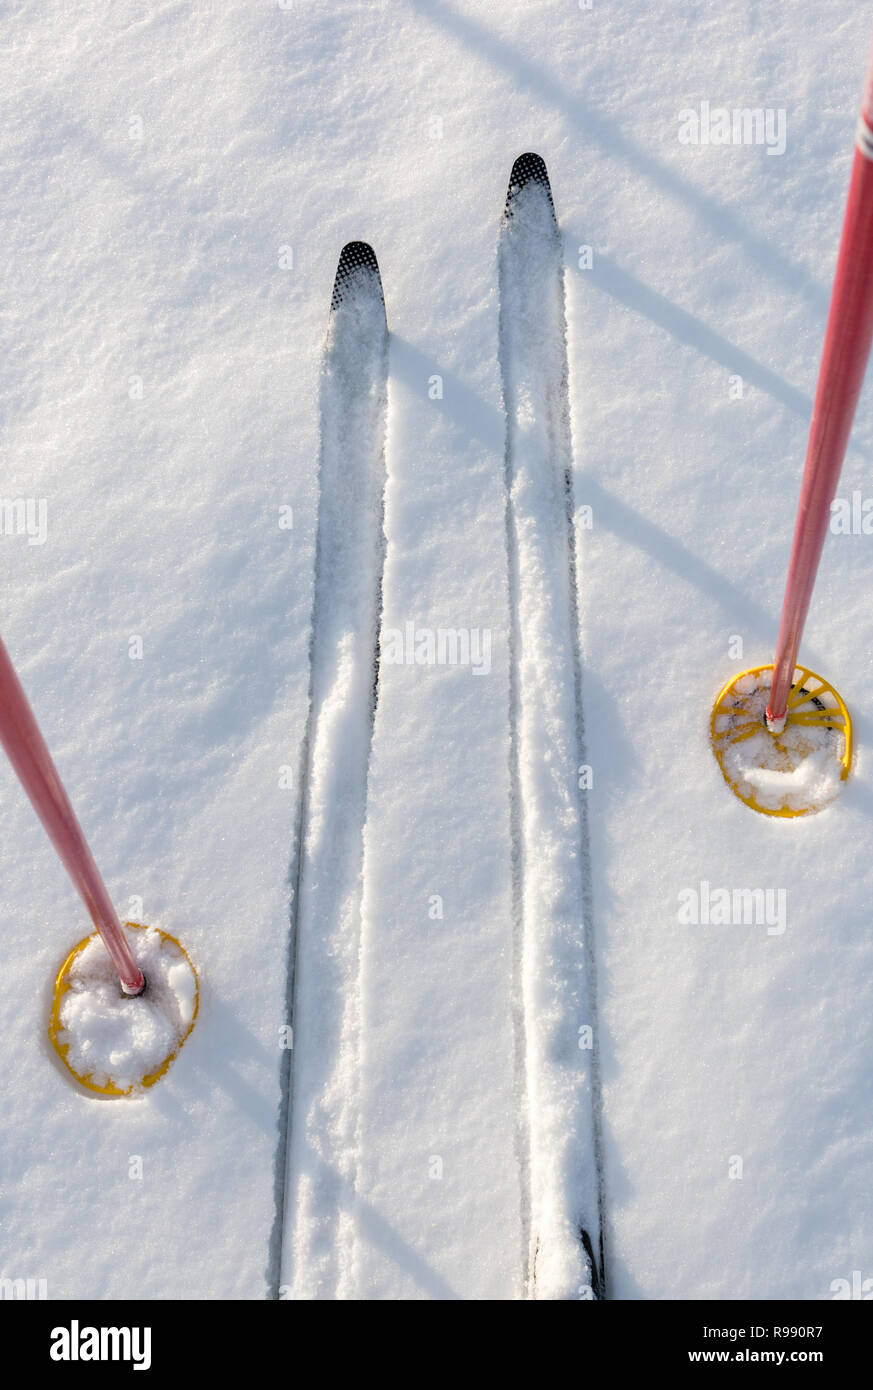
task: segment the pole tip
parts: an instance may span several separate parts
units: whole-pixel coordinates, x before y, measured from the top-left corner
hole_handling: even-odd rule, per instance
[[[768,706],[765,713],[765,724],[770,733],[774,735],[779,735],[783,733],[786,727],[788,715],[787,711],[780,717],[774,716]]]

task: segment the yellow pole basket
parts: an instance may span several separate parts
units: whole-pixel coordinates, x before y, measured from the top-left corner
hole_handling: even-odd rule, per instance
[[[770,664],[750,668],[733,677],[719,692],[711,713],[710,732],[713,751],[726,782],[743,803],[762,814],[781,817],[797,817],[812,814],[824,808],[838,793],[850,773],[853,754],[852,722],[844,701],[830,683],[806,667],[796,666],[789,697],[785,729],[778,733],[771,732],[765,721],[774,665]]]
[[[146,989],[141,996],[125,996],[112,973],[113,967],[96,932],[80,940],[66,958],[55,981],[48,1031],[51,1044],[66,1069],[78,1084],[91,1093],[105,1097],[128,1096],[154,1085],[164,1076],[192,1030],[199,1010],[199,984],[196,970],[188,954],[176,938],[164,931],[129,921],[123,925],[133,931],[154,933],[159,940],[161,965],[181,972],[186,987],[182,1008],[173,1004],[165,981],[153,980],[150,996],[148,966],[146,970]],[[154,1009],[169,1002],[171,1008],[165,1008],[165,1034],[172,1036],[172,1043],[157,1061],[151,1055],[141,1074],[131,1076],[128,1062],[123,1083],[112,1076],[112,1059],[82,1061],[88,1054],[87,1041],[76,1037],[75,1025],[65,1004],[72,992],[87,990],[89,983],[87,972],[83,973],[83,953],[92,947],[104,999],[109,998],[115,1025],[124,1028],[126,1018],[132,1027],[135,1021],[134,1009]]]

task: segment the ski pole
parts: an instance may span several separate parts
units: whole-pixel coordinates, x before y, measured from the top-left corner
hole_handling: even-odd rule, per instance
[[[145,980],[133,957],[106,889],[4,644],[0,638],[0,741],[52,843],[80,895],[121,979],[124,993],[139,995],[145,987]]]
[[[854,159],[814,402],[777,644],[770,698],[766,713],[767,727],[775,734],[781,733],[786,724],[788,699],[796,665],[798,649],[829,524],[830,506],[836,491],[873,338],[873,58],[871,54],[856,133]]]

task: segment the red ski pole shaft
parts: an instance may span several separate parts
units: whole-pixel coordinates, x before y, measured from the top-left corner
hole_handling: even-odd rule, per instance
[[[144,978],[133,957],[106,889],[4,644],[0,638],[0,740],[52,843],[79,893],[120,977],[125,993],[139,994],[144,986]]]
[[[873,339],[873,57],[864,88],[846,209],[814,403],[779,631],[767,721],[772,732],[781,732],[787,716],[787,703],[797,661],[797,655],[830,518],[830,507],[837,487]]]

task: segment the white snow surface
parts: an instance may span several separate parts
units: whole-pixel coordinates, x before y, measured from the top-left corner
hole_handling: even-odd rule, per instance
[[[798,821],[756,816],[727,789],[708,743],[712,700],[737,669],[771,660],[869,35],[867,8],[836,0],[798,8],[767,0],[577,3],[476,0],[209,4],[25,0],[7,15],[0,65],[3,500],[45,502],[45,543],[29,544],[3,508],[0,626],[120,913],[177,935],[199,967],[199,1020],[166,1077],[139,1098],[106,1102],[80,1091],[53,1061],[46,1028],[55,971],[89,924],[8,765],[0,764],[3,1075],[0,1079],[0,1275],[47,1278],[50,1298],[298,1297],[514,1299],[524,1296],[532,1196],[518,1141],[523,1116],[512,888],[508,583],[497,239],[510,166],[525,149],[544,156],[563,242],[586,750],[592,945],[596,965],[607,1293],[614,1299],[828,1299],[834,1279],[873,1275],[873,860],[871,539],[862,533],[829,536],[800,658],[834,682],[855,718],[854,775],[826,811]],[[308,696],[323,355],[332,281],[343,242],[367,239],[380,259],[389,321],[383,629],[490,631],[488,674],[460,664],[383,663],[368,776],[353,996],[310,978],[293,1041],[304,1079],[330,1067],[323,1126],[300,1138],[300,1175],[331,1155],[335,1174],[283,1215],[276,1182],[294,811]],[[787,149],[680,143],[680,112],[701,104],[786,111]],[[687,925],[678,908],[705,886],[787,894],[784,932],[753,923]],[[869,493],[873,441],[867,385],[839,493]],[[281,1238],[284,1225],[319,1251],[314,1285],[299,1286]],[[579,1136],[577,1104],[534,1116],[570,1155]],[[325,720],[315,790],[341,784]],[[547,825],[540,885],[561,836]],[[340,918],[313,919],[326,952]],[[532,596],[542,575],[521,565],[518,584]],[[568,693],[543,689],[544,708],[565,709]],[[558,1217],[578,1194],[557,1188]]]
[[[66,1050],[66,1061],[75,1072],[100,1087],[109,1083],[124,1091],[137,1086],[178,1051],[192,1025],[197,992],[196,976],[185,953],[171,940],[154,929],[135,931],[123,929],[134,956],[147,981],[146,991],[135,999],[124,995],[111,960],[99,936],[94,936],[72,961],[68,976],[69,988],[63,993],[58,1012],[58,1041]]]

